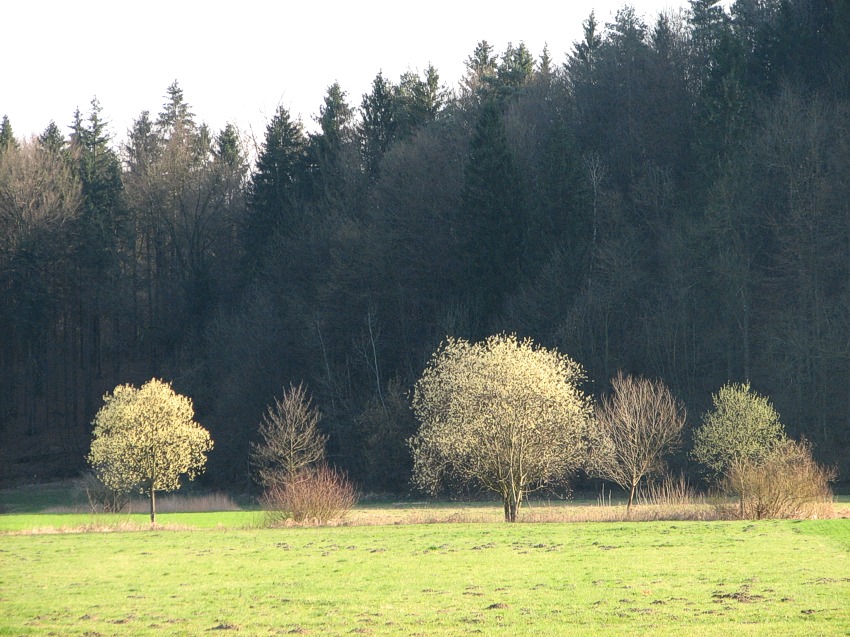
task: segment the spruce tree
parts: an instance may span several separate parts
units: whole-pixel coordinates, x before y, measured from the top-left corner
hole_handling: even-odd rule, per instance
[[[66,141],[59,128],[52,119],[43,132],[39,135],[38,140],[41,146],[46,150],[55,154],[61,154],[66,148]]]
[[[486,101],[490,95],[492,87],[492,83],[497,71],[497,58],[493,52],[493,47],[486,40],[482,40],[476,46],[473,52],[465,61],[466,75],[461,82],[461,89],[464,98],[475,103]]]
[[[327,200],[335,200],[343,198],[345,189],[344,168],[346,152],[354,142],[353,110],[346,101],[346,94],[336,81],[328,89],[316,120],[321,130],[310,137],[309,144],[310,162],[313,173],[312,186],[314,196]]]
[[[163,109],[158,118],[156,123],[161,132],[166,138],[179,131],[191,131],[194,127],[194,113],[191,112],[190,107],[185,101],[183,91],[176,80],[167,88],[167,100],[163,105]]]
[[[293,121],[287,109],[279,105],[277,112],[267,126],[264,145],[257,160],[256,168],[251,178],[249,189],[249,207],[244,239],[246,253],[250,262],[256,266],[262,261],[264,248],[270,236],[277,232],[286,232],[293,222],[302,200],[307,182],[306,176],[307,156],[307,140],[300,121]]]
[[[364,95],[361,105],[361,120],[358,130],[363,164],[367,175],[373,180],[377,179],[380,163],[385,153],[396,138],[398,123],[396,118],[394,94],[395,88],[391,81],[384,78],[383,73],[379,72],[372,84],[372,89],[370,93]]]
[[[501,113],[496,103],[491,101],[485,104],[471,140],[462,198],[462,209],[469,295],[488,315],[498,308],[504,295],[517,281],[521,263],[522,245],[525,223],[516,165],[508,144]]]
[[[15,138],[10,121],[7,115],[4,115],[0,124],[0,153],[1,153],[11,146],[17,148],[18,144]]]
[[[396,134],[398,139],[408,139],[421,127],[434,120],[447,99],[446,90],[441,84],[438,73],[434,67],[429,65],[425,72],[424,78],[411,71],[404,73],[394,91],[394,111],[396,122]]]
[[[495,80],[499,96],[503,100],[510,99],[532,79],[534,71],[534,58],[524,43],[521,42],[516,48],[510,42],[502,55],[501,62],[498,67]]]
[[[214,152],[216,159],[234,166],[243,160],[238,132],[232,124],[228,123],[216,138]]]

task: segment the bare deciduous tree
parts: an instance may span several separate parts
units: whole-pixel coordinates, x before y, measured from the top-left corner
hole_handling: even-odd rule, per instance
[[[321,460],[324,456],[327,437],[319,431],[318,424],[321,418],[321,412],[311,404],[311,399],[302,383],[297,386],[290,385],[289,391],[285,391],[282,399],[276,398],[263,417],[259,430],[262,442],[258,444],[252,443],[252,461],[259,481],[265,489],[281,486],[303,469]]]
[[[628,376],[619,373],[612,381],[612,394],[603,398],[595,410],[600,436],[599,448],[594,456],[593,472],[600,477],[611,480],[629,492],[627,510],[632,506],[637,486],[643,478],[659,471],[663,465],[663,455],[678,446],[686,417],[685,408],[662,382]]]
[[[70,162],[42,147],[35,139],[26,141],[18,147],[12,146],[0,156],[0,248],[5,252],[14,252],[28,236],[58,228],[78,215],[82,201],[80,179],[73,173]]]

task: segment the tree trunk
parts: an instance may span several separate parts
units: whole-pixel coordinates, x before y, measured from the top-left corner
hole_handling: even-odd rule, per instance
[[[151,487],[150,494],[150,515],[151,525],[153,526],[155,523],[156,506],[155,503],[155,490]]]
[[[627,506],[627,516],[630,512],[630,510],[633,503],[636,490],[636,482],[631,485]]]
[[[505,494],[504,498],[504,506],[505,522],[517,522],[517,515],[521,505],[522,497],[522,491],[520,491],[515,493]]]

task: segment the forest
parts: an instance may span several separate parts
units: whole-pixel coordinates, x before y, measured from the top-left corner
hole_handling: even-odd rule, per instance
[[[517,334],[565,353],[585,367],[588,393],[600,397],[618,371],[662,380],[688,406],[688,428],[694,429],[721,384],[746,381],[772,400],[790,434],[809,439],[819,460],[836,466],[846,481],[850,462],[850,2],[831,0],[690,0],[684,7],[645,20],[626,5],[605,25],[589,14],[582,37],[562,59],[512,43],[500,52],[481,40],[466,60],[466,74],[450,86],[434,67],[389,79],[379,72],[360,100],[333,83],[321,101],[312,127],[279,106],[260,139],[252,141],[233,125],[211,131],[176,81],[166,89],[161,113],[141,112],[121,142],[109,135],[108,117],[97,100],[31,139],[15,137],[14,122],[4,116],[0,131],[0,473],[3,482],[76,476],[84,468],[95,414],[115,385],[163,378],[194,401],[196,416],[216,441],[204,480],[210,485],[250,489],[249,455],[264,410],[292,384],[304,383],[321,411],[329,458],[367,492],[409,493],[412,463],[407,441],[416,431],[409,393],[431,355],[447,336],[477,341],[495,333]]]

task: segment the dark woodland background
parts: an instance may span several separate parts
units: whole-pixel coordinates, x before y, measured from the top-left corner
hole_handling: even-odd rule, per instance
[[[588,370],[587,392],[600,395],[618,370],[662,379],[687,405],[692,428],[722,383],[746,380],[773,401],[790,433],[812,440],[818,460],[837,465],[846,481],[850,465],[850,4],[845,0],[736,0],[727,12],[714,0],[692,0],[681,10],[644,22],[627,6],[608,25],[586,20],[583,39],[562,59],[518,45],[497,52],[481,41],[468,58],[466,75],[449,91],[435,68],[394,79],[377,74],[369,93],[354,101],[336,83],[327,90],[311,133],[281,107],[254,146],[232,126],[216,132],[201,123],[175,81],[159,114],[141,113],[121,144],[107,134],[108,115],[95,100],[66,127],[51,123],[36,140],[18,139],[8,118],[0,126],[0,471],[3,483],[77,475],[84,468],[93,415],[114,385],[163,377],[194,401],[197,417],[216,441],[204,480],[214,487],[250,488],[249,449],[264,410],[291,383],[305,382],[322,412],[330,458],[368,492],[407,492],[411,461],[405,442],[416,429],[406,396],[431,354],[447,334],[475,340],[496,332],[513,332],[569,354]]]

